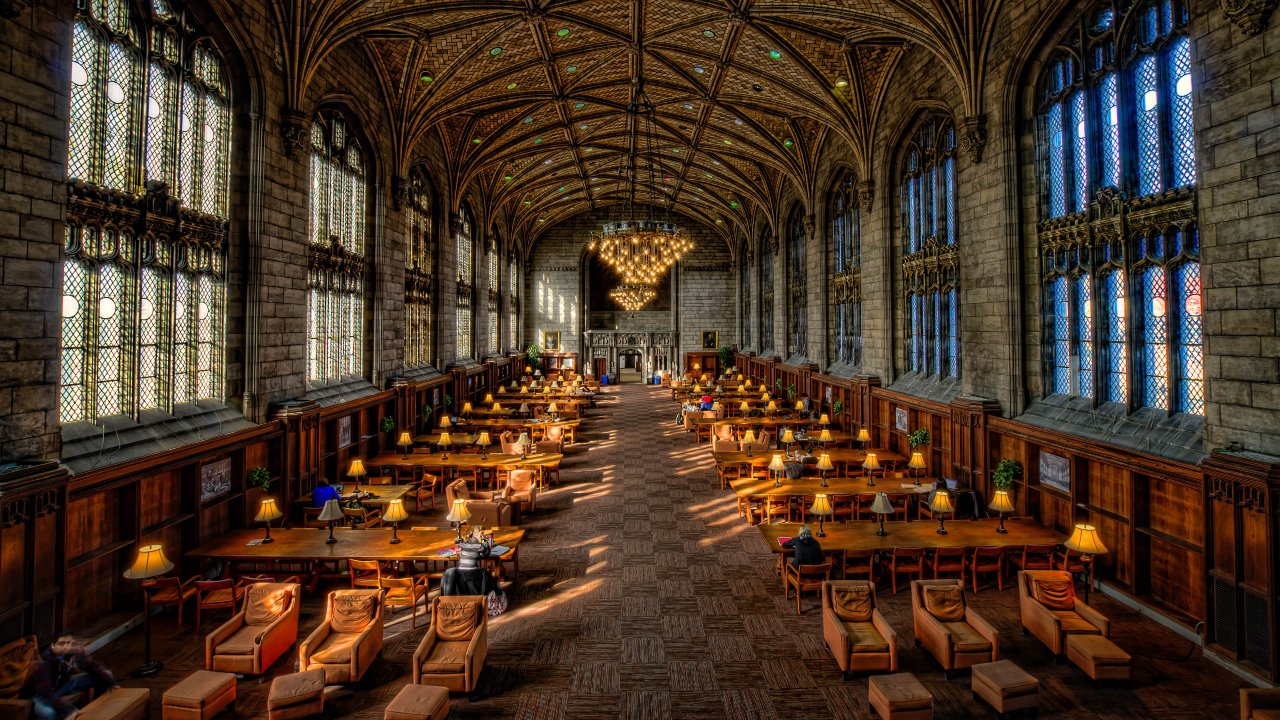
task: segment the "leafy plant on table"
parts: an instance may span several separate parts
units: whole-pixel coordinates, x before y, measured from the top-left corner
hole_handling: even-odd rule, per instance
[[[255,487],[260,488],[265,492],[269,492],[271,480],[269,471],[263,467],[256,467],[249,472],[248,477],[248,483],[250,487]]]
[[[1018,461],[1006,458],[1001,459],[992,475],[993,484],[997,490],[1008,490],[1013,487],[1015,479],[1021,475],[1023,470],[1022,464]]]
[[[929,445],[931,441],[930,430],[922,428],[908,435],[908,441],[910,446],[913,451],[920,445]]]

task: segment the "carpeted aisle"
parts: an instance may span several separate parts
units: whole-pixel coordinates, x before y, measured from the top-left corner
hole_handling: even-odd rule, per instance
[[[609,387],[609,397],[586,421],[563,466],[563,482],[539,497],[539,510],[525,525],[529,535],[521,551],[521,578],[510,594],[511,610],[490,622],[490,648],[481,683],[471,698],[455,694],[450,717],[534,720],[663,720],[667,718],[870,718],[865,677],[845,682],[824,646],[817,601],[807,597],[799,616],[774,573],[774,558],[756,530],[738,518],[732,494],[718,489],[708,444],[697,444],[674,421],[676,407],[666,389],[645,385]],[[1128,719],[1237,718],[1239,679],[1195,653],[1186,663],[1137,657],[1133,687],[1092,688],[1087,677],[1071,666],[1057,666],[1040,642],[1020,634],[1016,592],[984,587],[969,600],[1000,628],[1003,654],[1042,680],[1042,717]],[[948,682],[928,652],[914,649],[908,592],[893,593],[885,586],[878,591],[882,611],[898,631],[901,670],[915,673],[934,695],[936,718],[988,718],[995,712],[971,696],[967,672]],[[409,678],[408,663],[424,630],[409,631],[407,612],[391,616],[384,657],[357,688],[331,689],[326,716],[380,718],[385,704]],[[1186,653],[1191,644],[1144,617],[1094,593],[1094,605],[1113,620],[1113,638],[1126,650],[1173,659]],[[203,632],[197,639],[189,624],[175,635],[176,620],[169,623],[158,654],[174,657],[155,687],[167,687],[203,663]],[[240,716],[265,716],[265,686],[241,681]],[[123,647],[141,645],[136,631],[105,651],[119,671],[137,662],[123,656]],[[307,599],[303,635],[319,622],[322,611],[318,599]],[[444,509],[412,524],[443,524]],[[292,656],[275,664],[275,674],[291,671]]]

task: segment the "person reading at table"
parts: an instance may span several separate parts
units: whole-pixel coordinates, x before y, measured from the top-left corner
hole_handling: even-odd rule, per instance
[[[794,550],[794,555],[791,561],[792,565],[797,568],[804,565],[820,565],[824,563],[825,559],[819,542],[813,537],[811,528],[806,524],[802,524],[799,529],[798,536],[787,540],[781,543],[782,549]]]
[[[331,486],[322,478],[313,492],[313,507],[318,508],[323,508],[326,502],[331,499],[341,501],[341,496],[340,492]]]
[[[702,395],[700,409],[704,411],[711,410],[713,409],[713,398],[709,395]]]

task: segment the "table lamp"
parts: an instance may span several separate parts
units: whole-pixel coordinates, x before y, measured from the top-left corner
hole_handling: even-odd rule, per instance
[[[408,519],[409,516],[403,505],[403,499],[397,498],[390,501],[383,515],[383,520],[392,523],[393,535],[390,544],[398,544],[401,542],[398,537],[398,522]]]
[[[468,401],[463,404],[462,413],[468,413],[472,412],[472,404]]]
[[[880,515],[880,525],[877,536],[886,536],[888,534],[884,528],[884,517],[889,514],[894,514],[895,511],[885,492],[876,493],[870,512]]]
[[[834,509],[830,500],[827,495],[821,494],[817,494],[814,499],[813,504],[809,510],[810,513],[818,516],[819,520],[819,528],[816,534],[817,537],[825,537],[825,533],[823,529],[823,521],[825,516],[833,514]]]
[[[771,399],[769,393],[765,391],[762,395],[761,400],[767,401]]]
[[[554,417],[558,411],[558,407],[557,403],[553,402],[549,404],[547,409],[549,414]]]
[[[439,426],[443,428],[451,427],[452,423],[447,413],[441,416],[441,420]]]
[[[133,565],[122,574],[126,579],[146,580],[160,576],[174,569],[174,564],[165,556],[161,545],[154,544],[141,547],[138,556]],[[151,660],[150,602],[151,598],[151,587],[155,584],[143,582],[143,589],[146,600],[146,605],[144,613],[145,639],[144,663],[131,674],[135,677],[150,677],[156,675],[163,667],[163,662]]]
[[[553,380],[551,387],[555,388],[559,388],[561,386],[559,381],[558,380],[554,381]]]
[[[872,472],[876,470],[880,470],[881,466],[878,462],[877,456],[873,453],[868,453],[862,465],[863,468],[867,470],[868,486],[875,486],[874,479]]]
[[[783,432],[780,441],[783,445],[790,446],[796,442],[793,432],[790,428],[783,429]],[[785,448],[790,451],[790,447]]]
[[[913,473],[915,485],[919,486],[920,484],[918,471],[926,468],[926,464],[923,457],[922,453],[918,452],[914,452],[907,467],[917,472]]]
[[[1092,570],[1088,567],[1093,561],[1093,555],[1105,554],[1109,551],[1102,542],[1094,526],[1086,524],[1076,524],[1072,534],[1068,540],[1063,543],[1066,548],[1082,553],[1082,560],[1088,571],[1085,597],[1084,602],[1088,605],[1089,597],[1089,590],[1092,583]]]
[[[482,452],[482,459],[487,459],[487,447],[492,444],[490,434],[487,432],[481,432],[475,443],[475,444],[481,448]]]
[[[712,404],[712,410],[718,413],[721,409],[720,403],[718,401],[714,401]]]
[[[743,413],[744,417],[749,410],[750,406],[748,402],[744,400],[739,404],[739,410]]]
[[[954,506],[949,492],[943,489],[939,489],[934,492],[934,498],[930,506],[931,511],[938,514],[940,524],[937,533],[943,535],[947,534],[944,524],[945,519],[944,514],[954,512]]]
[[[530,412],[528,404],[522,403],[519,408],[519,414],[527,416]]]
[[[337,542],[333,533],[335,521],[343,520],[345,516],[341,508],[338,500],[330,499],[325,504],[317,520],[329,524],[329,537],[326,541],[326,544],[333,544]]]
[[[459,498],[454,500],[446,519],[455,525],[457,532],[456,542],[461,542],[461,527],[471,516],[465,499]]]
[[[549,395],[552,394],[552,388],[549,386],[545,386],[543,389],[543,394]]]
[[[518,387],[518,383],[513,379],[509,382],[508,388],[513,390],[517,388]]]
[[[539,378],[543,377],[541,370],[539,369],[534,372],[534,377]]]
[[[862,443],[862,449],[866,450],[867,444],[872,440],[868,432],[865,428],[861,428],[858,432],[856,439],[857,442]]]
[[[819,424],[825,426],[830,424],[829,416],[825,413],[820,415]]]
[[[499,412],[502,410],[500,402],[494,402],[492,408],[494,412]]]
[[[520,448],[522,457],[526,457],[528,448],[532,444],[528,432],[522,432],[516,442],[515,445]]]
[[[803,411],[804,407],[803,406],[803,402],[801,401],[797,401],[795,405],[794,409],[798,411]]]
[[[720,385],[716,385],[714,392],[718,394],[722,394],[724,392],[723,388],[724,387]]]
[[[695,382],[693,389],[694,393],[701,392],[701,388],[699,383]]]
[[[1004,518],[1004,513],[1017,511],[1012,501],[1007,490],[997,490],[994,495],[994,499],[989,506],[990,509],[996,511],[1000,517],[1000,523],[996,530],[999,533],[1008,533],[1003,524]]]
[[[820,433],[818,441],[823,444],[830,443],[834,441],[832,435],[828,429],[824,428]]]
[[[775,488],[780,487],[780,479],[777,474],[782,472],[785,469],[781,454],[774,454],[771,463],[769,464],[768,469],[775,474]]]
[[[824,452],[820,456],[816,467],[819,469],[822,478],[821,487],[828,487],[827,481],[825,476],[825,472],[834,469],[834,467],[830,458],[829,454]]]
[[[452,441],[449,433],[444,432],[437,438],[437,445],[441,448],[442,454],[442,460],[447,460],[448,456],[447,451],[447,447]]]
[[[742,444],[746,445],[746,453],[748,458],[752,457],[752,445],[757,442],[754,432],[750,429],[748,429],[741,439]]]
[[[362,478],[368,474],[361,459],[353,459],[349,468],[346,474],[349,477],[356,478],[356,483],[359,484]]]
[[[529,390],[528,386],[521,386],[520,392],[524,394],[528,394]]]
[[[261,544],[267,544],[271,543],[275,540],[270,537],[270,522],[283,517],[283,513],[279,508],[274,498],[269,497],[262,500],[259,512],[255,518],[255,522],[262,522],[266,524],[266,535]]]
[[[403,430],[396,444],[404,449],[404,459],[409,459],[410,454],[413,443],[412,437],[409,432]]]
[[[769,400],[766,410],[771,413],[776,412],[777,408],[775,401]]]
[[[740,384],[738,388],[738,392],[740,393],[745,392],[746,389],[744,385]]]

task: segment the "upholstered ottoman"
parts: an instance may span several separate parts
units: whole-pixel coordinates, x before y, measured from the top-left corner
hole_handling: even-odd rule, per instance
[[[162,716],[164,720],[208,720],[229,706],[233,710],[236,697],[236,674],[202,670],[198,670],[171,688],[164,692],[162,700]]]
[[[1067,635],[1066,654],[1068,659],[1075,664],[1095,681],[1104,680],[1131,680],[1131,657],[1107,638],[1100,635]]]
[[[427,685],[410,684],[403,687],[384,711],[384,720],[443,720],[449,713],[449,692],[446,688]]]
[[[98,697],[86,706],[76,718],[87,720],[144,720],[149,717],[151,691],[145,688],[117,688]]]
[[[897,673],[899,674],[870,676],[869,681],[869,694],[870,704],[882,720],[931,720],[933,716],[933,700],[931,694],[909,673]]]
[[[1000,660],[994,662],[978,664],[971,667],[971,684],[973,695],[980,697],[988,703],[1003,717],[1004,713],[1031,708],[1039,708],[1039,681],[1009,660]]]
[[[299,673],[283,675],[274,679],[271,686],[268,701],[269,720],[290,720],[323,713],[323,696],[325,685],[325,670],[319,668]]]

